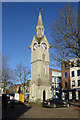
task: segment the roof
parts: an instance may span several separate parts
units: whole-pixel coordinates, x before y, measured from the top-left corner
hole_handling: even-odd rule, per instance
[[[60,70],[49,68],[49,72],[51,69],[51,71],[62,72]]]

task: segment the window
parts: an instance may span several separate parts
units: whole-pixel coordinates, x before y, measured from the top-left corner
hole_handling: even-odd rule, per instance
[[[72,87],[75,87],[75,81],[72,81]]]
[[[80,76],[80,70],[77,70],[77,76]]]
[[[74,62],[71,62],[71,67],[74,67]]]
[[[74,77],[74,71],[72,71],[71,74],[72,77]]]
[[[52,88],[54,88],[54,84],[53,83]]]
[[[47,68],[43,67],[43,72],[46,73],[46,69]]]
[[[65,88],[67,88],[67,82],[65,82]]]
[[[80,67],[80,60],[77,60],[77,67]]]
[[[68,68],[67,67],[67,63],[64,64],[64,69]]]
[[[54,77],[52,77],[52,83],[54,83]]]
[[[54,82],[51,83],[54,84]]]
[[[80,86],[80,80],[78,80],[78,86]]]
[[[59,81],[60,84],[61,82],[61,77],[58,77]]]
[[[67,78],[67,73],[68,72],[64,73],[64,77]]]
[[[42,57],[43,60],[45,60],[45,54],[43,54]]]
[[[57,83],[59,83],[59,78],[57,78]]]
[[[56,84],[56,77],[54,77],[54,81]]]

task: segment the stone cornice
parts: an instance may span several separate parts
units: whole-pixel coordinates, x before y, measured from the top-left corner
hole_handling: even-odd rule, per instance
[[[49,64],[49,61],[40,60],[36,60],[32,62],[31,63],[31,64],[35,62],[40,61],[45,62]]]

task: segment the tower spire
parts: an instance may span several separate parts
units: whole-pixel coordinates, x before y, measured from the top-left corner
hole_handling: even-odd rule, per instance
[[[44,34],[44,26],[42,20],[41,11],[41,7],[39,10],[38,23],[36,27],[36,31],[37,37],[42,37]]]
[[[38,23],[37,25],[41,25],[39,26],[43,25],[41,13],[41,8],[39,8],[39,12]]]

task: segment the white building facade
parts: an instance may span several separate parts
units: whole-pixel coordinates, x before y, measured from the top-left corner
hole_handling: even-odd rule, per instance
[[[61,82],[61,72],[56,71],[52,71],[52,86],[53,90],[56,90],[54,91],[59,92],[59,90],[60,86],[59,86]]]
[[[62,90],[62,97],[63,99],[74,100],[80,100],[80,58],[73,58],[75,59],[71,59],[69,63],[70,63],[69,66],[69,67],[70,73],[69,71],[70,75],[70,89]]]
[[[70,62],[71,62],[70,71],[70,77],[71,85],[71,89],[74,89],[76,91],[72,93],[72,98],[74,93],[76,97],[76,99],[80,99],[80,58],[74,58],[76,59],[71,59]]]

